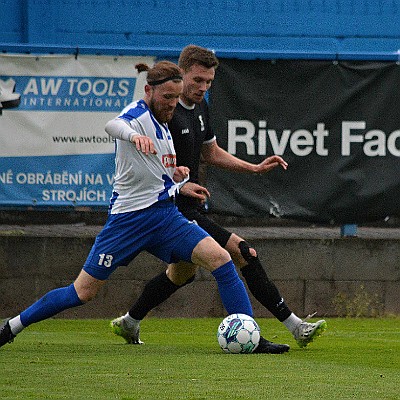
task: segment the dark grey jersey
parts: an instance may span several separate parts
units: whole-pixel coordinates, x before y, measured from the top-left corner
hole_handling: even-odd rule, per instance
[[[201,150],[203,143],[211,142],[216,139],[210,125],[208,106],[204,99],[201,104],[196,104],[191,108],[187,107],[180,102],[176,108],[172,120],[167,124],[172,135],[177,158],[177,166],[186,166],[190,168],[190,180],[197,183],[199,178],[199,169]]]

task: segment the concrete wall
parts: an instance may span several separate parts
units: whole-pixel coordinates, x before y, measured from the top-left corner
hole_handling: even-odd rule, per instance
[[[252,242],[268,270],[269,275],[276,283],[289,306],[300,316],[317,311],[319,316],[352,315],[359,313],[366,315],[387,314],[400,314],[400,245],[400,234],[389,237],[363,237],[348,239],[340,237],[338,230],[331,230],[327,233],[312,228],[293,230],[283,228],[278,232],[272,232],[266,228],[237,228],[236,232]],[[90,227],[89,232],[84,228],[71,226],[68,232],[55,232],[55,228],[44,231],[37,228],[30,231],[25,228],[0,229],[0,317],[15,315],[49,290],[70,283],[79,272],[100,227]],[[126,312],[131,303],[137,298],[147,280],[165,269],[164,263],[143,252],[130,266],[118,269],[94,301],[82,307],[63,312],[60,316],[71,318],[108,318]],[[200,270],[194,283],[178,291],[166,302],[153,311],[151,315],[163,317],[194,317],[223,316],[224,312],[215,283],[210,273]],[[255,316],[272,316],[254,300]]]

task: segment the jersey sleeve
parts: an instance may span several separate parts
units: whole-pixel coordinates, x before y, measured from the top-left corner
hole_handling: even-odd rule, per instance
[[[208,144],[206,143],[210,143],[216,140],[216,137],[212,128],[210,121],[209,110],[207,102],[204,99],[201,106],[205,108],[204,109],[203,111],[206,117],[206,132],[203,143]]]
[[[105,127],[105,131],[111,136],[115,138],[127,141],[131,141],[132,136],[139,135],[139,132],[135,131],[129,121],[117,117],[117,118],[111,120],[107,123]]]

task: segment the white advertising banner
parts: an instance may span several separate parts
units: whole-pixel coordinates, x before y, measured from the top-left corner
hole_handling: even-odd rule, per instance
[[[106,206],[111,193],[114,169],[114,141],[104,131],[105,124],[133,100],[142,97],[144,85],[134,66],[141,61],[152,66],[154,58],[150,57],[75,56],[71,55],[42,56],[2,54],[0,60],[0,206],[90,206]]]

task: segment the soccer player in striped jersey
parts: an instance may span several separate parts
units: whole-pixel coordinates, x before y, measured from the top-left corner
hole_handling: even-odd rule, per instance
[[[13,341],[16,335],[32,324],[51,317],[66,309],[79,306],[93,299],[113,271],[119,267],[128,265],[141,251],[146,250],[167,263],[175,263],[182,261],[193,263],[210,271],[216,280],[222,301],[228,313],[243,313],[252,316],[252,308],[244,285],[237,273],[229,253],[224,249],[205,231],[197,225],[189,221],[180,213],[172,200],[180,186],[189,178],[189,167],[177,166],[174,146],[167,123],[171,119],[183,89],[181,70],[178,66],[168,61],[161,61],[149,69],[143,99],[132,104],[123,110],[121,114],[105,126],[116,137],[115,180],[106,224],[98,235],[83,267],[75,281],[67,286],[52,290],[15,317],[6,319],[0,326],[0,346]]]

